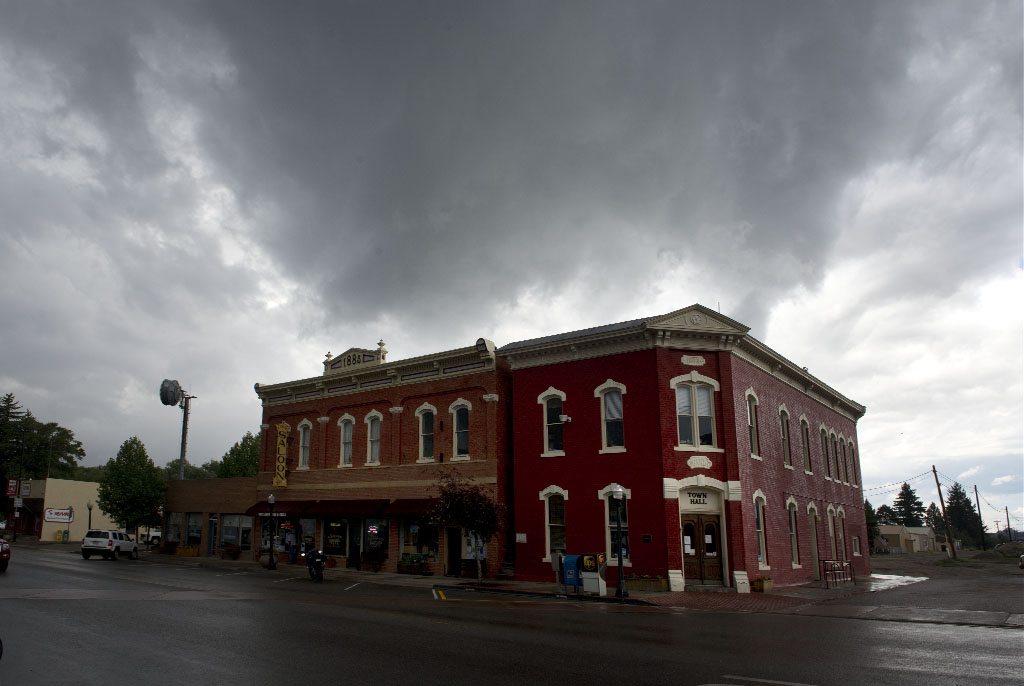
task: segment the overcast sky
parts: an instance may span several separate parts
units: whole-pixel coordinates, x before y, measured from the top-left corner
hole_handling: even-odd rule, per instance
[[[1022,224],[1022,17],[1020,1],[830,2],[251,2],[65,2],[0,0],[0,351],[0,393],[12,392],[37,418],[67,426],[84,442],[90,465],[106,463],[126,438],[138,434],[158,465],[178,456],[181,411],[159,404],[160,380],[177,379],[194,394],[188,455],[194,463],[217,459],[262,417],[252,385],[316,376],[325,354],[386,341],[391,361],[468,345],[481,336],[502,343],[665,312],[698,302],[751,326],[753,335],[869,409],[858,427],[865,493],[877,507],[893,489],[869,490],[931,469],[980,489],[989,528],[1008,504],[1018,526],[1024,523],[1022,476]],[[912,482],[926,504],[937,497],[930,475]]]

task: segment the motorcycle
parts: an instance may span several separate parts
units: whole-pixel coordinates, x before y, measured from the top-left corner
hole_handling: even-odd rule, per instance
[[[323,573],[325,563],[327,559],[322,550],[315,550],[303,555],[306,557],[306,567],[311,579],[317,582],[322,582],[324,578]]]

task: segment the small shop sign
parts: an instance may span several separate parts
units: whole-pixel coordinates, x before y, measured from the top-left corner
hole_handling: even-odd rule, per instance
[[[44,517],[44,521],[48,522],[69,523],[73,522],[73,508],[49,508],[45,510]]]

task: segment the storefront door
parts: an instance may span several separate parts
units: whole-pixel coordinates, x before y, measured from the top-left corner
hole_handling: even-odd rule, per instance
[[[720,547],[721,540],[718,515],[703,515],[686,513],[681,516],[681,525],[683,536],[684,575],[686,584],[700,584],[721,585],[723,580],[722,575],[722,563]]]

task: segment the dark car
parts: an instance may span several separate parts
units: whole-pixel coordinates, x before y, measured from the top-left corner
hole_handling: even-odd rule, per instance
[[[7,541],[1,538],[0,539],[0,573],[5,572],[8,568],[11,555],[11,548]]]

